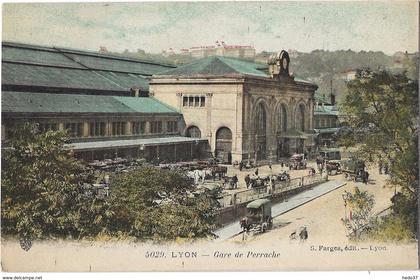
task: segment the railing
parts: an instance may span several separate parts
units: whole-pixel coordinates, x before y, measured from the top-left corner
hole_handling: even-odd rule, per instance
[[[218,201],[220,205],[221,208],[225,208],[230,206],[233,205],[233,200],[232,202],[233,197],[232,194],[225,194],[225,195],[219,198]]]
[[[327,178],[319,174],[312,175],[296,178],[289,180],[277,182],[275,184],[272,188],[265,186],[246,190],[238,192],[234,194],[223,194],[225,195],[218,199],[222,209],[230,206],[248,202],[253,201],[253,200],[266,197],[292,190],[297,189],[311,185],[321,183],[327,181]]]
[[[247,190],[239,192],[235,194],[235,200],[236,204],[240,204],[241,203],[251,201],[260,198],[265,197],[268,195],[267,190],[267,186],[262,186],[264,187],[260,187]]]
[[[317,173],[312,175],[302,177],[302,184],[305,185],[309,185],[321,182],[325,180],[321,174]]]
[[[379,220],[377,219],[380,219],[391,214],[392,213],[392,209],[391,206],[390,206],[373,215],[368,223],[356,229],[351,228],[347,228],[347,229],[349,232],[347,235],[347,237],[354,237],[359,235],[367,228],[371,226]]]

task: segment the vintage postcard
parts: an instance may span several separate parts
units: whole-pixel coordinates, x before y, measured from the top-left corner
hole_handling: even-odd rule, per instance
[[[3,3],[1,82],[1,262],[3,272],[112,272],[147,271],[284,271],[417,270],[419,266],[418,247],[418,87],[419,67],[418,38],[419,4],[415,1],[381,2],[288,2],[278,1],[248,2],[159,2]]]

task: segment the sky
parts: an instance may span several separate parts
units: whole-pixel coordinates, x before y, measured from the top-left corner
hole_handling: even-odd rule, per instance
[[[278,51],[282,49],[293,49],[304,52],[320,49],[330,50],[351,49],[355,51],[365,50],[380,51],[390,54],[400,51],[418,51],[418,5],[417,1],[403,2],[277,2],[135,2],[123,3],[119,2],[91,3],[17,3],[3,4],[2,19],[3,28],[1,40],[52,46],[57,46],[98,51],[100,46],[104,46],[110,51],[136,50],[141,49],[153,53],[159,53],[164,49],[172,48],[176,50],[195,46],[212,45],[218,40],[222,40],[229,44],[253,45],[257,51]]]

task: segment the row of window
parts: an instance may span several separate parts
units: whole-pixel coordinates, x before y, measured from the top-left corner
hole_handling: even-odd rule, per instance
[[[106,122],[89,122],[89,137],[98,137],[106,135]],[[70,137],[74,137],[74,138],[83,136],[83,128],[84,124],[80,122],[81,123],[66,123],[64,127],[68,132]],[[110,134],[113,136],[121,136],[127,134],[127,122],[112,122]],[[137,135],[146,134],[146,121],[142,121],[140,122],[131,122],[131,129],[132,135]],[[41,132],[54,131],[58,130],[58,123],[40,123],[38,127]],[[150,123],[150,133],[154,134],[158,134],[163,132],[162,121],[154,121]],[[167,121],[167,128],[166,132],[170,133],[174,133],[178,131],[178,121]]]
[[[205,107],[205,97],[203,96],[184,96],[183,99],[183,107]]]
[[[337,127],[337,120],[335,119],[330,118],[326,119],[324,118],[322,119],[315,119],[315,128],[324,128]]]

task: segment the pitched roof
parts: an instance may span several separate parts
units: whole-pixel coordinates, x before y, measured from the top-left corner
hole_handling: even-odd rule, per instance
[[[314,115],[331,115],[338,116],[339,112],[337,107],[335,106],[327,105],[323,105],[325,106],[315,106]]]
[[[147,78],[153,74],[167,70],[176,67],[173,65],[165,64],[146,60],[142,60],[102,54],[91,52],[51,47],[46,47],[31,45],[6,42],[2,43],[2,85],[21,86],[40,86],[48,88],[107,90],[110,91],[122,91],[126,92],[134,87],[139,88],[143,91],[148,91],[148,82]]]
[[[327,98],[325,95],[321,95],[320,93],[315,93],[315,97],[314,95],[315,101],[316,101],[320,103],[327,104],[331,104],[331,103]]]
[[[180,67],[156,74],[155,76],[205,76],[212,75],[219,76],[231,74],[242,74],[258,76],[265,77],[269,77],[264,71],[258,70],[264,67],[264,65],[229,57],[215,56],[211,56],[194,61],[191,63],[181,66]]]
[[[164,104],[152,97],[128,97],[114,96],[92,95],[56,94],[44,93],[12,92],[4,91],[1,95],[2,109],[2,113],[179,113],[176,109]]]

